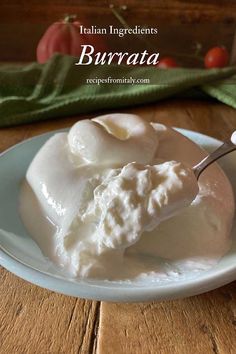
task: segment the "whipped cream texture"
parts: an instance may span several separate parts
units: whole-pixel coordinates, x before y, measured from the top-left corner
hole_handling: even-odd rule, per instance
[[[97,240],[105,247],[114,249],[119,248],[124,249],[130,246],[139,240],[143,232],[147,231],[151,231],[157,227],[159,223],[179,212],[183,208],[189,206],[198,193],[198,187],[196,179],[191,169],[185,167],[180,163],[172,161],[161,164],[152,166],[139,165],[135,162],[127,164],[122,169],[112,169],[107,177],[94,189],[92,201],[88,205],[87,209],[79,217],[82,223],[96,223],[96,228]]]

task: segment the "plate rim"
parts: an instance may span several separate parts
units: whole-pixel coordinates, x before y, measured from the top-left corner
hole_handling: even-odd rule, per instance
[[[135,285],[130,287],[126,286],[116,291],[113,290],[120,288],[121,282],[106,282],[110,286],[105,287],[104,282],[101,284],[96,284],[91,281],[87,280],[72,281],[53,276],[42,271],[34,268],[24,263],[4,250],[0,242],[0,265],[17,276],[31,283],[46,289],[67,295],[88,299],[102,301],[130,302],[170,300],[197,295],[217,288],[230,282],[236,280],[236,263],[222,269],[215,273],[209,275],[208,271],[202,272],[201,276],[187,280],[175,282],[171,282],[167,284],[153,286]],[[68,131],[69,127],[55,130],[37,135],[24,140],[12,146],[0,153],[0,158],[4,156],[21,145],[36,139],[55,134],[59,132]],[[194,136],[197,138],[206,139],[217,145],[221,145],[221,141],[210,136],[191,130],[174,127],[172,127],[190,140],[189,135]],[[107,293],[104,295],[104,290]],[[201,148],[203,148],[196,143]]]

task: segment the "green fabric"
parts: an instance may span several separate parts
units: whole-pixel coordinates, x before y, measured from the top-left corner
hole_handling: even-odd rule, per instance
[[[107,109],[115,109],[158,101],[172,96],[191,97],[200,97],[207,95],[236,108],[236,90],[235,81],[236,67],[231,67],[220,69],[176,69],[166,70],[146,67],[110,66],[75,66],[76,58],[57,54],[44,65],[35,63],[23,66],[13,66],[1,65],[0,70],[0,127],[54,118],[92,112]],[[86,84],[86,78],[103,78],[150,78],[150,84],[104,84],[100,85],[92,84]]]

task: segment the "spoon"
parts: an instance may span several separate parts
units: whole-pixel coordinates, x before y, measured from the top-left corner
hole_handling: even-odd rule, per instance
[[[229,153],[235,150],[236,150],[236,130],[231,136],[231,138],[227,139],[220,147],[211,153],[196,165],[192,168],[195,175],[197,179],[198,180],[201,174],[207,167],[220,158]]]

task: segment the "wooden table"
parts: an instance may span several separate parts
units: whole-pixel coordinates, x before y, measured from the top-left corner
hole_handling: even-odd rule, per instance
[[[54,293],[30,284],[20,279],[1,268],[0,297],[0,354],[7,354],[52,354],[89,353],[112,354],[146,354],[150,353],[157,354],[232,354],[236,353],[236,282],[205,294],[186,299],[174,301],[130,304],[110,303],[83,300]],[[224,105],[213,102],[187,101],[169,101],[153,105],[130,109],[125,111],[137,113],[151,121],[157,121],[168,125],[191,129],[221,139],[226,138],[236,127],[236,111]],[[29,137],[51,130],[69,126],[79,118],[78,117],[32,124],[0,130],[0,152],[12,145]]]
[[[140,0],[53,0],[40,1],[36,0],[9,0],[1,1],[0,22],[0,61],[15,61],[22,62],[35,60],[37,43],[49,25],[62,18],[67,14],[77,14],[79,21],[85,24],[92,25],[102,28],[112,24],[119,27],[120,23],[111,11],[109,5],[113,4],[118,11],[125,4],[127,9],[120,12],[130,27],[138,26],[158,27],[159,35],[145,37],[160,54],[161,58],[170,55],[175,57],[180,66],[185,66],[189,67],[202,65],[200,61],[193,58],[197,43],[202,45],[202,56],[210,48],[216,45],[223,45],[232,53],[231,62],[236,62],[234,37],[235,33],[236,9],[236,0],[167,0],[150,0],[146,1]],[[107,44],[109,51],[126,51],[129,47],[134,52],[140,52],[148,47],[131,35],[120,38],[116,35],[103,36]]]

